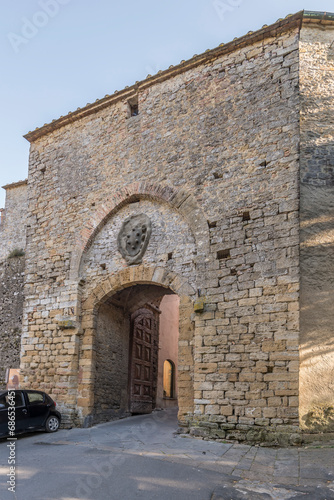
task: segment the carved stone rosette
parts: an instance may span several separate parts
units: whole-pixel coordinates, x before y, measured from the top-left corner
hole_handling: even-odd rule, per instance
[[[123,223],[120,231],[118,235],[118,249],[123,257],[129,265],[141,263],[144,254],[147,248],[151,234],[152,226],[150,218],[144,214],[137,214],[139,215],[132,216],[126,219]]]

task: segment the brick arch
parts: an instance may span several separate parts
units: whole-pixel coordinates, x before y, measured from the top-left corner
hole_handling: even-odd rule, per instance
[[[166,270],[166,268],[159,266],[153,266],[140,265],[124,268],[116,274],[111,275],[105,278],[92,291],[89,298],[83,303],[83,308],[94,308],[102,302],[117,292],[127,287],[137,284],[151,284],[160,286],[171,289],[175,293],[179,295],[193,296],[197,293],[189,284],[186,279],[180,277],[177,273]]]
[[[78,395],[77,404],[79,418],[82,424],[89,425],[94,408],[94,399],[93,390],[95,373],[94,368],[95,359],[94,342],[96,331],[96,322],[99,306],[120,290],[136,285],[145,284],[156,285],[171,290],[180,297],[179,310],[180,314],[179,339],[182,345],[182,352],[179,356],[179,375],[183,378],[182,386],[179,390],[179,418],[181,422],[189,412],[193,411],[193,345],[194,325],[192,320],[193,302],[196,296],[196,292],[186,279],[176,273],[168,271],[163,267],[140,265],[126,268],[107,277],[96,286],[82,303],[81,316],[82,330],[79,365]]]
[[[135,200],[146,199],[161,201],[167,203],[183,216],[187,222],[195,238],[198,256],[208,255],[209,251],[209,230],[206,216],[194,196],[190,192],[183,190],[177,190],[170,186],[146,182],[137,182],[126,186],[118,191],[104,202],[99,208],[93,217],[86,223],[78,237],[76,248],[73,253],[71,267],[71,274],[73,279],[78,274],[82,260],[85,254],[90,247],[95,237],[102,228],[111,217],[124,206]]]

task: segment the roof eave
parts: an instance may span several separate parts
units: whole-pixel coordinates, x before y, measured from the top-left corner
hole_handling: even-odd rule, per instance
[[[28,183],[28,179],[24,179],[26,180],[23,180],[15,182],[2,186],[3,189],[7,190],[13,188],[19,187],[27,184]]]
[[[114,95],[108,95],[101,99],[99,99],[95,102],[68,114],[28,133],[23,137],[32,143],[39,138],[52,132],[64,126],[96,112],[121,100],[125,100],[129,99],[138,92],[188,70],[214,59],[255,42],[278,34],[293,28],[295,26],[300,28],[303,20],[304,10],[283,19],[280,19],[272,25],[265,26],[254,32],[250,32],[243,36],[225,44],[222,44],[215,48],[207,51],[175,66],[171,66],[166,70],[160,71],[154,76],[149,76],[144,80],[135,83],[135,84],[120,91],[115,91]]]

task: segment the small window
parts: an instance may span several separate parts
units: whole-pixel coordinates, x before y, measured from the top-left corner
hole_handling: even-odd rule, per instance
[[[138,96],[135,96],[128,101],[129,117],[139,116]]]
[[[138,108],[138,104],[134,104],[130,106],[131,117],[132,116],[137,116],[139,113]]]
[[[164,398],[174,398],[174,387],[175,369],[174,364],[173,362],[169,360],[165,360],[164,364],[163,381],[163,392]]]
[[[39,404],[43,404],[44,400],[43,394],[32,392],[27,392],[27,393],[29,404],[34,404],[32,405]]]
[[[225,249],[223,250],[217,251],[217,258],[218,260],[230,258],[230,251],[229,249]]]

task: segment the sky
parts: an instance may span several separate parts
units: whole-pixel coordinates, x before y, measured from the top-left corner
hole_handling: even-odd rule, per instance
[[[289,14],[304,10],[312,10],[334,12],[334,0],[281,0],[272,2],[267,0],[170,0],[163,2],[148,0],[127,0],[120,2],[108,0],[1,0],[0,5],[0,134],[0,186],[25,179],[28,174],[29,143],[23,138],[24,134],[76,109],[143,79],[149,74],[154,74],[204,51],[260,28],[265,24],[269,25]],[[0,208],[5,206],[5,191],[0,188]]]

